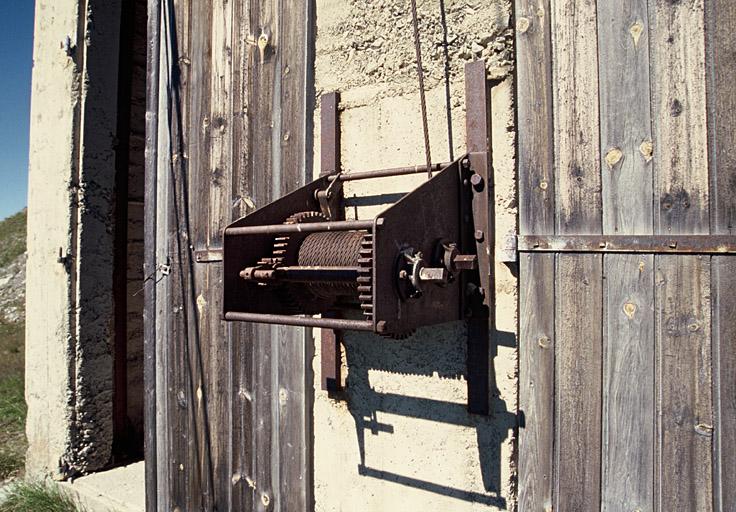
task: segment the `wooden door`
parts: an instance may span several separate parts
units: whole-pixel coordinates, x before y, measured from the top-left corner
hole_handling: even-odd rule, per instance
[[[728,1],[615,0],[516,0],[516,35],[518,58],[518,161],[520,192],[520,373],[519,500],[520,511],[736,510],[736,421],[736,319],[734,315],[736,280],[734,255],[717,255],[723,241],[733,251],[733,238],[716,238],[733,234],[736,211],[734,40],[736,17]],[[688,235],[708,235],[701,250],[687,251]],[[611,251],[613,241],[630,250]],[[547,242],[560,251],[543,249]],[[648,244],[647,251],[631,248]]]
[[[311,85],[312,4],[304,0],[149,0],[149,23],[146,224],[146,356],[147,396],[146,457],[148,510],[270,510],[308,510],[311,506],[311,358],[303,329],[225,323],[221,318],[222,273],[221,252],[222,231],[229,222],[304,184],[311,172]]]

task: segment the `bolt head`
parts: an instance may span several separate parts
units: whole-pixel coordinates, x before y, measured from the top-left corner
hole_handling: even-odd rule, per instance
[[[476,230],[474,234],[475,240],[480,242],[481,241],[483,240],[484,236],[484,232],[481,230]]]
[[[480,186],[483,182],[483,178],[480,174],[476,173],[475,173],[471,176],[470,180],[473,186],[476,187]]]

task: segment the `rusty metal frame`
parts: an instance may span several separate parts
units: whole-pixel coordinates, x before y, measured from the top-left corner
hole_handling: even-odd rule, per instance
[[[491,343],[491,338],[495,331],[495,303],[494,252],[493,247],[495,234],[494,195],[494,182],[491,161],[491,99],[484,61],[480,60],[465,65],[466,101],[466,143],[469,154],[467,165],[462,166],[470,172],[465,189],[470,189],[470,204],[461,207],[465,210],[470,210],[474,225],[469,231],[465,229],[464,244],[474,243],[478,260],[478,273],[465,284],[465,297],[470,315],[468,319],[467,383],[468,389],[468,409],[473,414],[489,414],[491,394],[490,386]]]
[[[373,220],[356,220],[352,221],[335,221],[304,224],[283,224],[261,225],[234,227],[230,227],[225,230],[225,234],[229,236],[256,235],[261,234],[278,235],[292,233],[309,233],[335,231],[368,230],[372,229],[374,224]]]
[[[426,165],[418,165],[385,169],[364,171],[344,172],[334,175],[328,177],[329,181],[350,181],[407,175],[418,174],[423,174],[427,172],[427,166]],[[452,164],[452,162],[443,162],[445,163],[432,164],[431,171],[436,172]]]
[[[369,320],[355,320],[336,318],[322,318],[307,316],[238,312],[226,312],[223,318],[228,321],[238,321],[306,327],[316,327],[334,329],[366,331],[373,331],[373,322]]]
[[[565,236],[555,235],[546,236],[542,235],[525,235],[517,237],[519,252],[563,252],[586,253],[639,253],[700,254],[736,254],[736,236],[702,235],[569,235]]]
[[[490,369],[495,306],[494,259],[494,186],[490,155],[490,90],[483,61],[466,65],[467,139],[469,153],[451,163],[343,173],[340,164],[339,96],[335,93],[323,94],[321,118],[321,176],[316,180],[236,221],[224,230],[224,288],[223,307],[225,320],[322,328],[322,387],[329,392],[341,391],[341,337],[344,330],[370,331],[384,336],[401,337],[420,327],[464,318],[468,321],[467,356],[468,410],[476,414],[489,414],[491,393]],[[278,288],[264,285],[264,281],[303,282],[306,269],[312,276],[306,281],[333,281],[336,268],[323,266],[270,268],[268,263],[259,263],[273,246],[275,236],[338,231],[359,231],[364,233],[359,264],[357,281],[359,310],[363,311],[363,319],[341,318],[345,303],[331,301],[302,303],[296,309],[281,296]],[[345,181],[424,173],[429,170],[436,171],[433,176],[370,220],[344,220],[344,204],[341,183]],[[407,297],[401,283],[396,281],[401,254],[415,255],[422,264],[446,272],[459,272],[458,277],[419,289],[417,295]],[[297,211],[321,211],[325,221],[274,224]],[[473,265],[454,269],[453,253],[459,257],[473,258]],[[218,255],[200,253],[200,260],[208,260]],[[423,219],[423,223],[406,223],[412,216]],[[310,313],[322,313],[322,318],[314,318]]]
[[[339,106],[340,96],[338,92],[331,92],[322,96],[321,103],[321,147],[320,176],[328,176],[330,181],[334,181],[334,177],[341,175],[341,147]],[[321,328],[321,389],[331,394],[342,391],[341,359],[343,336],[343,331],[339,328]],[[323,315],[323,319],[339,319],[339,312],[329,312]],[[338,208],[338,212],[343,212],[343,208]]]

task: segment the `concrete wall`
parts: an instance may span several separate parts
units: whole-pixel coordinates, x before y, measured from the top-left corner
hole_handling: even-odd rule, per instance
[[[116,134],[118,33],[120,20],[120,1],[37,0],[31,118],[27,285],[26,396],[29,408],[27,426],[29,445],[27,467],[30,474],[49,474],[62,477],[97,469],[108,463],[112,441],[112,342],[113,198]]]
[[[320,389],[319,342],[316,341],[314,433],[316,511],[377,511],[388,510],[457,511],[514,509],[515,475],[514,460],[517,375],[516,330],[516,279],[507,265],[496,265],[497,323],[502,344],[494,361],[496,390],[491,417],[472,416],[466,412],[465,353],[465,324],[459,323],[422,329],[405,342],[352,333],[346,336],[343,360],[347,389],[342,400],[332,400]],[[362,170],[424,163],[424,153],[409,5],[402,0],[317,0],[316,94],[337,89],[342,93],[342,163],[347,170]],[[504,0],[472,1],[445,1],[450,38],[453,144],[455,157],[465,151],[464,63],[483,57],[493,80],[493,143],[496,186],[497,244],[503,244],[506,234],[514,231],[516,206],[511,67],[510,3]],[[419,1],[424,61],[427,72],[428,101],[433,161],[449,160],[448,132],[446,122],[439,0]],[[413,184],[406,179],[347,187],[346,196],[406,191]],[[315,161],[319,162],[319,110],[316,114]],[[376,210],[358,209],[359,219],[374,215]]]

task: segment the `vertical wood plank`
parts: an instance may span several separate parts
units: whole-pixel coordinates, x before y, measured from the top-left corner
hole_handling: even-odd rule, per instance
[[[160,78],[159,67],[161,51],[160,40],[160,0],[147,0],[148,17],[147,26],[146,114],[145,163],[145,206],[144,234],[145,240],[144,273],[146,277],[156,273],[157,226],[157,177],[159,118],[159,88]],[[159,371],[157,329],[158,324],[156,286],[153,280],[147,278],[145,282],[144,327],[144,424],[145,490],[146,494],[145,507],[147,512],[156,511],[159,503],[159,494],[166,494],[159,490],[158,469],[158,436],[163,434],[158,430],[159,394],[158,389]],[[163,507],[168,507],[164,496],[160,501]]]
[[[286,327],[280,329],[277,366],[278,370],[278,390],[272,406],[278,414],[278,448],[274,462],[278,467],[278,510],[285,512],[293,510],[309,510],[312,501],[311,476],[311,436],[306,437],[311,430],[313,381],[312,368],[313,345],[311,331],[307,339],[307,329]],[[313,115],[307,108],[313,101],[307,98],[313,94],[307,82],[310,63],[307,59],[308,47],[313,44],[307,36],[308,23],[312,21],[307,0],[278,0],[278,38],[275,89],[279,95],[279,112],[273,113],[280,118],[280,130],[274,133],[274,146],[279,153],[281,180],[280,196],[304,185],[312,176],[311,159],[307,158],[312,146],[311,126]]]
[[[222,279],[222,266],[215,264],[197,265],[196,302],[198,310],[202,344],[199,348],[203,355],[202,365],[203,383],[202,395],[197,394],[197,402],[202,411],[203,427],[200,431],[201,452],[210,459],[202,469],[210,471],[201,477],[213,495],[205,498],[217,510],[230,509],[231,479],[231,416],[232,412],[231,391],[231,348],[220,313],[222,309],[222,298],[220,286]],[[233,90],[233,16],[234,2],[227,0],[215,0],[209,6],[209,16],[203,16],[202,22],[209,22],[211,27],[209,31],[209,66],[202,85],[205,89],[209,86],[209,110],[206,114],[210,124],[206,130],[209,152],[207,161],[203,162],[200,175],[202,187],[190,196],[208,202],[209,213],[197,230],[206,233],[206,248],[222,247],[222,231],[231,218],[232,190],[233,175],[237,172],[233,165]]]
[[[197,196],[197,180],[203,160],[198,152],[190,153],[190,143],[197,142],[199,133],[192,134],[192,116],[201,112],[201,107],[192,102],[192,96],[198,95],[202,88],[199,84],[202,68],[208,66],[209,57],[203,50],[210,33],[209,28],[198,24],[207,19],[191,1],[169,2],[169,17],[172,28],[171,36],[172,86],[167,95],[172,107],[172,114],[169,120],[171,137],[171,173],[173,204],[170,212],[171,276],[173,296],[168,313],[172,327],[171,358],[176,362],[172,368],[176,385],[172,392],[174,422],[172,433],[176,442],[174,446],[174,489],[172,506],[193,509],[211,506],[212,492],[209,475],[211,460],[207,446],[207,428],[203,403],[204,389],[201,345],[208,342],[203,337],[194,297],[197,284],[190,246],[199,232],[199,219],[206,220],[192,205],[198,202],[191,197]],[[194,494],[192,488],[201,492]]]
[[[552,43],[554,111],[554,127],[557,231],[562,234],[590,234],[601,233],[601,195],[598,78],[598,59],[596,15],[596,2],[592,0],[559,0],[552,3]]]
[[[653,510],[654,435],[654,255],[640,255],[606,255],[604,259],[605,285],[605,300],[603,372],[603,425],[601,510],[608,511]]]
[[[649,38],[647,0],[625,0],[621,2],[598,1],[598,23],[600,94],[600,147],[602,178],[603,230],[604,234],[651,234],[653,223],[652,192],[653,182],[652,176],[650,94],[649,71]]]
[[[274,133],[280,134],[281,126],[278,118],[274,118],[275,77],[278,73],[273,48],[279,48],[280,35],[275,33],[277,29],[274,10],[277,9],[276,0],[259,0],[251,2],[250,35],[256,39],[263,33],[269,36],[271,48],[261,57],[256,47],[251,49],[250,70],[252,77],[249,94],[249,151],[252,156],[251,166],[246,169],[252,199],[258,205],[264,205],[276,198],[281,190],[281,177],[278,158],[279,139],[274,140]],[[251,446],[252,458],[253,506],[256,511],[278,510],[277,494],[278,488],[278,475],[273,464],[274,448],[278,447],[278,418],[273,416],[272,401],[278,394],[277,383],[273,376],[278,370],[278,339],[280,331],[278,326],[252,325],[252,336],[250,341],[253,345],[252,373],[253,379],[253,418]],[[267,118],[270,122],[264,123]]]
[[[547,510],[552,507],[553,491],[554,387],[554,255],[522,255],[520,259],[519,277],[520,281],[519,392],[519,409],[523,416],[519,426],[519,481],[518,498],[519,510]],[[519,209],[519,229],[521,234],[555,234],[555,207],[554,148],[552,108],[552,50],[550,20],[551,14],[549,1],[516,0],[517,89]]]
[[[592,510],[600,507],[601,447],[602,263],[601,255],[557,255],[556,269],[555,340],[555,401],[554,496],[555,510]],[[553,102],[556,194],[556,231],[561,234],[583,234],[600,233],[602,228],[599,117],[598,46],[597,39],[596,2],[591,0],[560,0],[552,3]]]
[[[704,0],[677,2],[666,0],[649,0],[652,97],[655,179],[655,227],[658,234],[691,234],[708,233],[709,215],[705,77],[704,18]]]
[[[554,353],[555,348],[554,299],[555,295],[554,282],[554,254],[525,254],[520,257],[520,273],[523,285],[520,297],[520,313],[519,408],[521,416],[519,434],[519,470],[518,507],[521,511],[550,510],[552,505],[553,443],[554,421]]]
[[[729,0],[715,0],[706,3],[706,75],[708,104],[709,160],[711,187],[711,234],[733,234],[736,229],[736,180],[733,175],[736,165],[736,69],[733,62],[736,51],[736,41],[733,36],[736,26],[736,12]],[[720,511],[736,510],[736,474],[733,470],[736,465],[736,319],[733,314],[736,309],[736,262],[733,256],[712,257],[713,299],[712,311],[713,347],[714,455],[713,467],[714,509]]]
[[[655,507],[660,510],[712,510],[712,430],[710,295],[710,274],[709,257],[657,255],[655,259],[657,324],[656,329],[656,369],[657,409],[655,495]],[[704,2],[700,0],[684,3],[661,0],[649,0],[654,150],[655,190],[655,233],[697,234],[709,232],[709,179],[708,175],[705,76]]]
[[[552,49],[550,29],[550,8],[548,0],[516,0],[515,4],[517,17],[516,28],[517,70],[516,88],[517,96],[519,192],[519,228],[521,234],[554,234],[555,225],[554,216],[555,181],[553,175],[554,156],[552,105]]]
[[[253,471],[254,464],[252,451],[254,419],[253,396],[254,326],[250,324],[232,323],[225,328],[232,352],[231,369],[232,382],[231,387],[231,474],[230,481],[232,486],[230,509],[235,510],[253,511],[253,490],[250,483],[255,482]],[[232,89],[233,114],[232,123],[232,198],[231,221],[244,216],[255,208],[248,169],[252,168],[248,111],[249,110],[252,73],[251,47],[247,41],[251,34],[250,21],[252,14],[249,0],[238,0],[233,7],[233,72]]]
[[[733,173],[736,168],[736,135],[734,128],[736,120],[736,67],[733,63],[736,53],[736,39],[732,36],[736,30],[736,13],[730,0],[712,0],[706,3],[706,73],[708,108],[709,162],[711,182],[711,226],[714,233],[722,234],[733,233],[736,228],[736,180]]]
[[[657,375],[658,424],[657,429],[657,472],[655,476],[656,508],[663,511],[677,510],[712,511],[712,467],[711,462],[713,425],[711,395],[711,345],[710,262],[707,256],[660,255],[656,257]]]
[[[555,430],[555,510],[594,510],[600,508],[601,398],[601,369],[602,347],[601,333],[602,313],[602,257],[598,255],[558,255],[556,272],[555,351]]]
[[[718,511],[727,511],[736,510],[736,475],[733,470],[736,466],[736,320],[733,313],[736,309],[736,259],[732,256],[712,257],[713,303],[712,307],[713,337],[713,389],[714,411],[714,460],[713,465],[714,509]]]
[[[161,468],[167,476],[162,480],[170,507],[188,508],[186,489],[191,485],[189,472],[197,470],[196,464],[191,464],[187,447],[190,431],[188,391],[190,386],[187,372],[181,370],[188,367],[188,343],[186,321],[171,311],[187,308],[182,298],[184,275],[181,260],[179,233],[177,221],[177,205],[181,205],[181,191],[176,179],[178,162],[174,157],[180,132],[178,123],[171,121],[180,117],[178,106],[171,93],[175,89],[175,59],[177,30],[174,4],[169,0],[162,3],[162,46],[161,89],[162,95],[160,120],[158,180],[157,187],[160,218],[156,221],[159,228],[156,278],[162,289],[157,291],[159,315],[162,327],[158,331],[166,333],[157,340],[161,343],[160,361],[164,379],[160,387],[164,394],[163,400],[166,410],[164,431],[167,444],[158,459],[168,468]]]
[[[651,510],[653,506],[654,440],[654,278],[654,257],[650,255],[606,255],[604,259],[605,289],[603,352],[602,470],[601,510]],[[649,22],[647,0],[626,0],[622,3],[598,2],[598,31],[599,51],[602,195],[603,213],[603,232],[607,234],[651,234],[653,229],[653,204],[652,148],[649,67]]]

